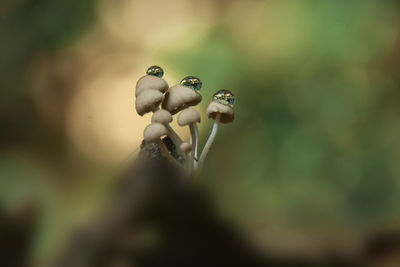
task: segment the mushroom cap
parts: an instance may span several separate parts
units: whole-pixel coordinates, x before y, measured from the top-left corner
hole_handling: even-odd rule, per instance
[[[154,112],[154,113],[151,120],[152,124],[153,122],[157,122],[163,124],[169,124],[173,119],[171,113],[170,114],[167,110],[161,109]]]
[[[222,104],[215,101],[212,101],[209,105],[206,112],[208,117],[213,119],[215,120],[217,113],[220,113],[220,122],[223,123],[229,123],[233,121],[234,117],[234,111],[232,107],[231,106]]]
[[[159,91],[149,89],[151,90],[146,90],[144,91],[136,97],[136,110],[139,115],[142,116],[147,113],[152,111],[157,107],[160,105],[164,98],[164,94]]]
[[[168,134],[168,130],[167,129],[163,124],[159,123],[152,123],[146,127],[144,131],[144,140],[148,143],[153,143],[158,141],[161,137],[166,135]]]
[[[178,116],[178,124],[181,126],[189,125],[198,122],[200,122],[201,117],[198,111],[192,108],[186,108],[188,109],[184,109]]]
[[[180,150],[185,153],[187,153],[191,151],[192,150],[192,146],[191,144],[187,142],[183,142],[180,146]]]
[[[165,95],[165,99],[162,104],[162,108],[167,110],[173,115],[182,110],[190,106],[194,106],[201,102],[202,98],[200,94],[196,91],[188,87],[179,84],[171,87]]]
[[[135,95],[136,97],[142,92],[149,89],[157,90],[163,93],[165,93],[168,89],[168,83],[163,79],[153,75],[146,75],[142,77],[137,81]]]

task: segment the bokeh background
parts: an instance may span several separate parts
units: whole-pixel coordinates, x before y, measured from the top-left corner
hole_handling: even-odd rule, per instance
[[[213,150],[209,155],[201,182],[215,200],[218,211],[262,246],[268,246],[270,239],[277,235],[284,246],[309,247],[315,237],[349,242],[359,235],[378,228],[399,226],[400,218],[400,5],[398,1],[364,0],[360,1],[204,0],[144,1],[124,0],[3,0],[0,6],[0,203],[5,210],[13,210],[26,203],[35,202],[40,211],[39,224],[31,256],[37,264],[47,262],[61,246],[75,225],[88,218],[105,203],[116,180],[116,174],[134,159],[150,116],[140,117],[134,111],[134,85],[150,65],[159,65],[164,68],[166,80],[172,85],[188,75],[198,76],[203,82],[203,102],[198,108],[203,113],[213,93],[220,89],[231,89],[237,97],[234,123],[221,126]],[[204,117],[201,124],[201,143],[204,144],[212,123]],[[187,138],[185,128],[181,132]]]

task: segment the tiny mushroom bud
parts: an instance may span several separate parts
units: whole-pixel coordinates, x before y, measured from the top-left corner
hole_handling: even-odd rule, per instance
[[[147,75],[146,75],[142,77],[137,81],[135,95],[136,97],[142,92],[146,90],[151,89],[159,91],[163,93],[165,93],[168,89],[168,84],[165,80],[160,77],[162,77],[164,72],[163,71],[160,67],[156,66],[151,66],[147,71]]]
[[[232,122],[234,118],[234,114],[233,105],[235,101],[235,97],[231,91],[227,90],[221,90],[213,95],[213,101],[209,105],[207,109],[207,116],[214,120],[213,128],[211,133],[205,145],[200,157],[199,161],[198,168],[201,169],[207,155],[216,136],[218,129],[219,122],[224,123],[228,123]]]
[[[152,123],[146,127],[144,131],[144,139],[147,143],[151,143],[158,142],[162,136],[164,136],[168,134],[168,130],[167,129],[163,124],[159,123]]]
[[[190,143],[184,142],[180,145],[180,150],[185,153],[188,153],[192,151],[192,145]]]
[[[196,91],[200,90],[202,83],[197,77],[190,76],[183,79],[181,83],[171,87],[165,95],[165,99],[162,104],[162,108],[168,110],[173,115],[186,108],[190,106],[194,106],[201,102],[202,98],[200,94]]]
[[[153,111],[160,105],[164,98],[164,94],[159,91],[150,89],[151,90],[146,90],[137,96],[136,101],[136,110],[139,115],[142,116],[147,113]]]
[[[173,119],[171,113],[170,113],[166,110],[162,109],[155,111],[152,117],[151,122],[156,122],[166,125],[164,124],[169,124]]]

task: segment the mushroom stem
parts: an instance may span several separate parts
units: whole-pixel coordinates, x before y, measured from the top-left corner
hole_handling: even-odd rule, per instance
[[[218,128],[221,115],[220,113],[217,113],[215,119],[213,126],[212,131],[204,147],[199,159],[197,169],[200,170],[201,170],[204,163],[206,157],[212,145],[218,131]]]
[[[192,148],[194,161],[193,162],[194,168],[196,169],[198,165],[198,150],[199,136],[199,132],[197,124],[196,123],[192,125],[191,130],[191,132],[193,127],[194,135],[194,140]]]
[[[167,124],[166,127],[168,131],[168,135],[172,140],[178,150],[179,150],[179,147],[182,143],[182,141],[178,134],[177,134],[169,124]]]
[[[191,169],[192,169],[197,166],[197,150],[198,144],[197,146],[198,140],[198,129],[196,123],[194,123],[189,125],[191,136],[191,140],[192,150],[190,154],[191,155],[190,160]]]
[[[166,158],[166,159],[176,166],[182,167],[181,166],[177,161],[170,153],[164,143],[160,140],[158,142],[159,148],[160,146],[161,154],[163,154]]]

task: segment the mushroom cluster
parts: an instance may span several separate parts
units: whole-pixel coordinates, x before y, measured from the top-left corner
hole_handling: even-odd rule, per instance
[[[185,77],[179,84],[169,87],[167,82],[162,79],[164,72],[160,66],[151,66],[147,71],[145,76],[141,77],[136,84],[136,111],[140,116],[152,112],[151,124],[146,127],[144,131],[144,141],[147,143],[158,143],[163,154],[170,160],[180,165],[190,173],[200,170],[211,147],[217,133],[219,123],[228,123],[233,121],[234,117],[234,113],[233,106],[235,99],[234,95],[228,90],[221,90],[214,94],[212,100],[207,109],[207,116],[214,120],[212,131],[205,145],[200,157],[198,157],[198,149],[199,133],[197,124],[201,122],[201,117],[198,111],[192,107],[200,103],[202,98],[199,92],[202,86],[202,83],[199,78],[192,76]],[[183,141],[170,125],[173,120],[173,116],[178,114],[177,119],[178,125],[182,127],[188,126],[190,133],[190,142]],[[171,151],[171,147],[167,147],[164,139],[167,135],[172,142],[174,151]],[[178,157],[171,155],[176,152]]]

